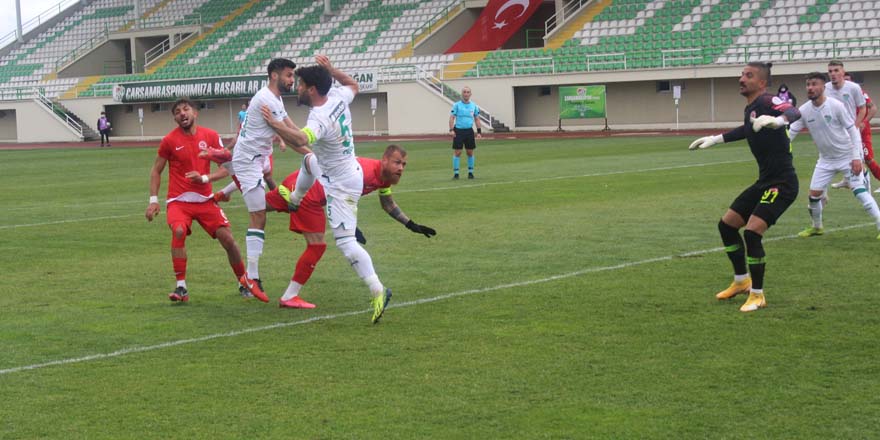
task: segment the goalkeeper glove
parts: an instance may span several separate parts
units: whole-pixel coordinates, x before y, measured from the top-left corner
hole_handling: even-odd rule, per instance
[[[772,129],[776,129],[785,126],[787,122],[782,116],[777,116],[763,115],[756,118],[751,119],[753,131],[756,132],[760,131],[763,128],[768,127]]]
[[[415,233],[420,233],[424,235],[429,238],[436,235],[436,231],[429,227],[417,224],[410,220],[405,225],[408,229]]]
[[[708,148],[714,145],[724,143],[723,135],[716,135],[714,136],[708,136],[700,138],[691,143],[688,150],[703,149]]]

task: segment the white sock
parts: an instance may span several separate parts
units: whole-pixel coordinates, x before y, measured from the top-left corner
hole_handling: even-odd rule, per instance
[[[747,279],[749,276],[748,274],[744,274],[740,275],[741,274],[735,274],[734,277],[734,282],[736,282],[738,283],[743,281]]]
[[[302,200],[315,181],[316,177],[320,172],[320,169],[318,168],[317,159],[314,154],[307,154],[303,159],[303,163],[298,174],[294,190],[291,194],[291,201],[297,204]]]
[[[303,286],[295,281],[291,280],[291,281],[284,294],[281,299],[283,301],[287,301],[297,296]]]
[[[179,287],[187,288],[185,280],[178,280],[176,286]]]
[[[812,226],[815,228],[822,228],[823,222],[822,218],[823,206],[822,200],[821,196],[817,198],[810,196],[809,199],[809,205],[808,210],[809,210],[812,222]]]
[[[751,289],[751,293],[758,294],[763,294],[763,289]]]
[[[866,191],[856,194],[857,199],[861,202],[863,207],[874,220],[880,229],[880,208],[875,200],[872,196],[870,192],[866,190]]]
[[[248,229],[246,238],[247,258],[247,267],[248,277],[252,279],[259,279],[259,260],[263,250],[265,234],[263,230],[257,229]]]
[[[384,287],[375,272],[370,255],[367,252],[355,239],[352,235],[337,240],[337,246],[352,265],[358,275],[368,286],[373,296],[378,296],[384,292]]]

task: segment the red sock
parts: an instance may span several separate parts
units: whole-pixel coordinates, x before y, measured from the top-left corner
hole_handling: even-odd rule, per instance
[[[872,160],[868,161],[868,166],[871,172],[875,179],[880,180],[880,165],[878,165],[876,161]]]
[[[308,281],[321,257],[326,249],[326,243],[321,243],[319,244],[309,244],[299,259],[296,266],[295,272],[292,278],[293,281],[303,285]]]
[[[245,273],[245,266],[242,260],[237,263],[235,264],[230,264],[235,274],[236,278],[236,279],[240,279]]]
[[[185,280],[186,276],[186,272],[187,258],[172,258],[174,273],[175,271],[175,276],[178,281]]]

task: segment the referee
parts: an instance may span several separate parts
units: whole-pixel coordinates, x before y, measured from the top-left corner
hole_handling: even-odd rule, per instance
[[[481,138],[481,124],[479,118],[480,109],[476,104],[470,101],[470,98],[472,93],[470,87],[464,87],[461,92],[461,99],[453,104],[449,121],[449,132],[453,139],[452,147],[454,151],[453,160],[453,179],[459,179],[460,158],[463,147],[467,153],[468,179],[474,179],[474,149],[476,148],[475,137],[473,127],[476,123],[476,138]]]

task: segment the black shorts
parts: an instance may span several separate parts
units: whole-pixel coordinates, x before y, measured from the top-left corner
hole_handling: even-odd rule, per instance
[[[753,215],[762,219],[771,227],[796,199],[799,191],[799,185],[796,177],[791,177],[781,182],[769,183],[757,182],[743,191],[730,205],[730,209],[736,212],[747,222],[749,217]]]
[[[452,144],[452,148],[456,150],[460,150],[463,148],[470,150],[475,149],[476,147],[474,131],[472,128],[464,129],[455,128],[454,130],[455,136]]]

